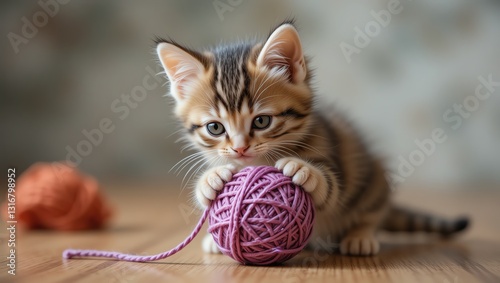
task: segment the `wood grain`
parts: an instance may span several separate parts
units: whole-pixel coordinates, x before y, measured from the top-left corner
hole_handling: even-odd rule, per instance
[[[500,282],[500,233],[499,208],[500,192],[491,190],[479,191],[431,191],[412,189],[400,190],[396,196],[398,202],[449,216],[467,213],[473,220],[473,225],[467,232],[452,240],[447,241],[416,235],[412,236],[381,234],[382,248],[380,255],[372,257],[355,257],[341,256],[329,250],[336,243],[325,243],[326,251],[305,251],[283,265],[266,267],[243,266],[222,255],[208,255],[201,252],[201,234],[183,251],[167,259],[151,263],[134,263],[95,259],[83,259],[63,260],[60,253],[67,248],[91,248],[143,254],[157,253],[174,247],[188,235],[198,220],[200,212],[195,210],[186,193],[179,195],[180,190],[152,186],[130,185],[105,186],[107,196],[115,208],[115,218],[108,229],[101,231],[69,232],[41,231],[17,231],[17,276],[8,275],[6,266],[7,238],[5,223],[2,224],[0,282],[218,282],[323,282],[439,282],[443,283],[480,282]]]

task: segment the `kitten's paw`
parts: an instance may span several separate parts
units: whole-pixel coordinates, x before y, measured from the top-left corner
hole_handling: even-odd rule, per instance
[[[284,175],[292,178],[292,182],[300,186],[307,192],[311,194],[316,205],[317,204],[321,204],[326,197],[327,191],[327,183],[325,178],[323,174],[319,169],[305,161],[298,158],[290,157],[280,159],[276,162],[275,167],[283,172]]]
[[[221,253],[211,234],[206,234],[202,241],[202,249],[205,253],[212,254],[217,254]]]
[[[347,255],[360,255],[365,256],[378,254],[380,247],[379,241],[373,237],[375,236],[346,236],[342,241],[340,246],[340,250],[342,254]]]
[[[204,208],[205,208],[216,198],[217,192],[221,190],[224,186],[225,182],[229,181],[236,172],[236,168],[232,165],[225,165],[212,168],[206,171],[200,178],[197,183],[195,190],[195,194],[199,204]]]

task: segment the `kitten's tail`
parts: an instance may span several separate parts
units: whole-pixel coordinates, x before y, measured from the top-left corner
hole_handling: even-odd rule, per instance
[[[431,233],[437,233],[445,237],[450,236],[466,229],[469,224],[469,219],[466,217],[460,217],[453,220],[450,220],[424,213],[411,210],[404,208],[392,206],[382,226],[383,229],[388,231],[395,232],[399,231],[404,232],[415,232],[419,231]]]

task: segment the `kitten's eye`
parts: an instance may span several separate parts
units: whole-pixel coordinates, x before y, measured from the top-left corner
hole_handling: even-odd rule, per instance
[[[264,129],[268,127],[271,123],[271,116],[263,115],[264,116],[259,116],[254,119],[253,123],[252,128],[259,129]]]
[[[218,136],[224,133],[225,131],[224,127],[221,123],[217,122],[212,122],[208,124],[206,126],[209,133],[215,136]]]

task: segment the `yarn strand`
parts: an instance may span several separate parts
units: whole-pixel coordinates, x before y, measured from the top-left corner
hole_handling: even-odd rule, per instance
[[[207,207],[195,228],[187,238],[182,242],[175,247],[168,251],[153,255],[147,255],[143,256],[110,251],[93,250],[71,249],[66,249],[63,253],[63,258],[67,259],[76,258],[74,257],[83,258],[87,258],[91,257],[98,258],[114,258],[122,261],[139,262],[146,262],[160,260],[171,256],[182,250],[185,247],[195,238],[200,231],[208,216],[210,209],[211,205]]]
[[[248,167],[235,174],[204,212],[191,234],[182,242],[168,251],[153,255],[136,255],[111,251],[67,249],[63,253],[63,258],[67,259],[76,258],[110,258],[124,261],[137,262],[148,262],[163,259],[173,255],[185,248],[199,233],[208,218],[208,231],[212,236],[220,251],[243,264],[264,265],[283,262],[293,257],[303,249],[311,235],[314,221],[314,206],[311,196],[293,183],[291,178],[285,176],[276,168],[269,166]]]

